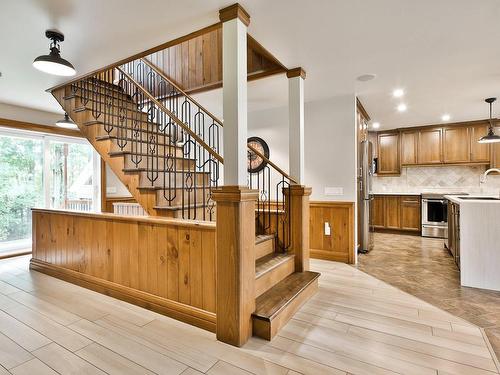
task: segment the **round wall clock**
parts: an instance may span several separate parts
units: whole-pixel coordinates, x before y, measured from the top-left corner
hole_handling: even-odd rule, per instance
[[[267,164],[265,160],[250,150],[248,150],[248,160],[247,164],[249,173],[256,173],[264,169]],[[269,158],[269,147],[265,141],[259,137],[251,137],[247,139],[247,144],[253,147],[267,158]]]

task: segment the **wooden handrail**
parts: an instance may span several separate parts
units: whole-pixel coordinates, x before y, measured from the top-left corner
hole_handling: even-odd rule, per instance
[[[191,101],[209,116],[222,127],[223,125],[222,121],[220,120],[204,107],[194,99],[188,94],[172,80],[167,76],[154,64],[145,58],[139,59],[142,61],[152,69],[160,76],[167,81],[173,86],[181,93]]]
[[[293,183],[298,184],[298,183],[295,178],[292,177],[285,172],[278,166],[270,160],[264,155],[252,146],[251,145],[247,145],[248,148],[258,156],[260,157],[277,171]]]
[[[119,67],[116,67],[122,74],[145,94],[154,104],[168,115],[169,115],[171,119],[187,133],[192,137],[207,151],[216,159],[223,164],[223,157],[216,152],[207,144],[194,132],[187,126],[181,121],[169,110],[151,94],[143,87],[137,82],[127,73]]]

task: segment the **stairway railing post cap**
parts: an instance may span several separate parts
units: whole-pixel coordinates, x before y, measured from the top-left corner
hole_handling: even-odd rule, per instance
[[[306,71],[301,67],[296,67],[298,68],[293,68],[288,70],[287,73],[287,78],[301,77],[303,79],[307,78],[306,77]]]
[[[236,18],[240,19],[244,24],[248,27],[250,23],[250,14],[238,3],[234,4],[224,8],[219,11],[219,18],[221,22],[226,22]]]

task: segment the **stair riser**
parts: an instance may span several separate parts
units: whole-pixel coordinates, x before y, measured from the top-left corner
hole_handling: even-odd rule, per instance
[[[265,256],[274,252],[274,246],[275,240],[273,239],[269,239],[255,245],[256,260],[257,259],[259,259]]]
[[[210,217],[207,209],[203,207],[194,209],[190,209],[189,212],[186,210],[183,218],[183,214],[181,210],[172,211],[162,210],[156,210],[159,216],[170,217],[181,219],[198,220],[203,220],[210,221]],[[215,221],[215,210],[214,208],[212,217],[212,221]],[[205,216],[203,215],[205,211]]]
[[[253,335],[267,340],[271,340],[276,336],[280,329],[286,325],[286,324],[307,300],[309,300],[318,290],[318,279],[316,279],[298,294],[284,309],[280,311],[278,316],[274,317],[272,321],[263,320],[253,317],[252,320]]]
[[[278,266],[265,273],[256,279],[255,286],[255,296],[256,298],[264,293],[268,290],[291,274],[295,271],[295,262],[293,257]]]
[[[116,139],[112,139],[110,147],[111,152],[129,152],[140,153],[145,154],[150,152],[153,145],[148,144],[130,140],[123,141]],[[154,145],[156,149],[154,156],[164,156],[170,154],[177,157],[182,158],[183,156],[182,148],[173,146],[173,147],[163,145]],[[122,144],[125,143],[123,150],[118,144],[118,143]]]
[[[128,95],[122,92],[119,92],[115,90],[106,90],[103,88],[101,88],[101,93],[107,97],[114,98],[120,100],[126,100],[130,101],[131,99]],[[75,91],[77,92],[73,92],[69,86],[65,88],[65,97],[68,96],[75,96],[80,97],[82,96],[82,92],[80,88]],[[89,95],[92,91],[93,86],[89,86],[89,90],[83,92],[88,93],[87,95]]]
[[[112,113],[119,114],[118,108],[125,108],[128,110],[138,111],[137,104],[129,100],[123,100],[105,96],[97,97],[90,95],[88,99],[89,100],[85,100],[78,94],[71,98],[65,100],[73,100],[76,108],[84,106],[90,109],[94,108],[96,109],[100,109],[101,112],[108,112],[108,100],[113,102],[111,105],[112,109]]]
[[[147,168],[148,166],[147,157],[142,155],[142,160],[136,165],[132,160],[132,154],[127,154],[123,156],[115,156],[124,158],[124,169]],[[195,166],[195,160],[189,159],[180,159],[178,158],[173,161],[176,165],[177,170],[192,170]],[[160,169],[169,169],[164,167],[167,162],[164,163],[163,159],[160,159],[159,163]],[[151,157],[149,162],[151,165]]]
[[[140,178],[141,186],[153,186],[158,187],[169,186],[174,187],[175,183],[178,188],[187,186],[188,182],[188,174],[177,173],[173,173],[169,176],[169,172],[158,172],[158,178],[154,181],[152,183],[148,177],[148,173],[144,171],[145,172],[140,172]],[[205,186],[209,187],[209,180],[208,175],[198,174],[194,175],[194,173],[191,177],[193,182],[196,181],[197,187],[201,187],[203,184],[204,179],[205,181]],[[157,175],[149,173],[149,177],[153,177]],[[163,173],[165,173],[165,181],[164,183]]]
[[[167,198],[169,197],[169,192],[161,190],[157,191],[156,200],[157,206],[163,206],[168,207],[169,205],[176,206],[182,205],[184,198],[184,204],[202,203],[206,203],[209,198],[209,192],[206,190],[204,195],[202,189],[197,189],[196,194],[194,191],[188,192],[187,190],[179,189],[172,189],[171,192],[173,200],[172,202],[169,202]],[[173,196],[175,192],[175,198]],[[205,194],[205,200],[203,199]]]

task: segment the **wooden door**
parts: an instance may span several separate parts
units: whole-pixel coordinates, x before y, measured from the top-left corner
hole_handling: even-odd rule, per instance
[[[490,161],[490,150],[491,146],[488,144],[482,144],[478,142],[481,137],[487,135],[488,131],[488,125],[476,125],[470,127],[470,158],[471,162],[486,162]]]
[[[418,148],[418,153],[417,157],[418,161],[418,164],[437,164],[442,163],[442,128],[437,128],[435,129],[425,129],[419,131]]]
[[[372,209],[371,215],[372,225],[376,228],[385,228],[385,201],[384,196],[375,195],[371,205],[371,211]]]
[[[417,164],[417,153],[418,135],[418,131],[402,131],[401,134],[401,165],[413,165]]]
[[[421,211],[420,196],[401,196],[401,229],[406,230],[417,231],[421,231]]]
[[[400,229],[400,196],[385,196],[385,220],[386,228],[391,229]]]
[[[469,127],[447,127],[443,129],[443,147],[444,163],[464,163],[470,161],[470,142]]]
[[[378,133],[378,169],[377,173],[381,175],[388,174],[392,175],[396,175],[400,174],[399,149],[399,132],[392,132],[390,133]]]

